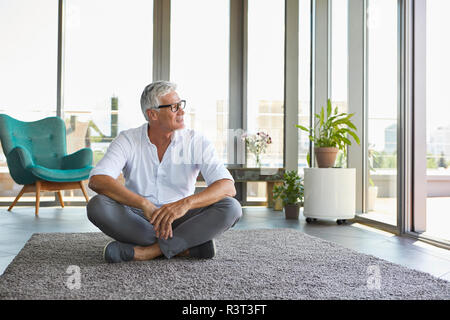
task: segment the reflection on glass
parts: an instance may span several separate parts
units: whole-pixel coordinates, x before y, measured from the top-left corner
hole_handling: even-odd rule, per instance
[[[310,115],[311,93],[311,0],[300,0],[299,3],[299,84],[298,93],[299,97],[298,110],[298,123],[306,127],[309,127]],[[307,162],[307,155],[309,152],[309,141],[308,134],[301,130],[299,130],[298,153],[298,166],[301,175],[304,168],[309,166]]]
[[[186,127],[198,130],[206,135],[214,144],[218,155],[223,162],[227,163],[228,96],[229,76],[229,0],[192,0],[188,1],[182,0],[171,0],[171,52],[170,75],[171,80],[177,84],[180,97],[187,101],[185,119]]]
[[[367,213],[362,216],[392,225],[397,225],[397,137],[398,75],[398,44],[397,37],[398,33],[397,0],[369,0],[367,16],[367,41],[368,81],[367,85],[368,105],[368,153],[367,157],[369,170],[368,189],[366,196],[366,209]]]
[[[348,111],[348,0],[335,0],[330,1],[331,7],[331,99],[333,108],[338,107],[339,113]],[[335,164],[336,167],[347,167],[347,158],[343,151],[339,151]]]
[[[0,41],[1,45],[0,54],[0,112],[22,121],[33,121],[56,115],[57,47],[57,20],[58,2],[51,0],[35,1],[27,0],[23,1],[3,0],[0,3]],[[23,187],[15,183],[9,174],[5,156],[0,145],[0,201],[12,202]],[[19,201],[35,201],[34,195],[30,193],[23,196]],[[44,202],[47,194],[43,192]],[[54,198],[52,193],[50,199]]]
[[[152,37],[153,1],[135,0],[132,7],[120,2],[101,0],[73,0],[66,3],[65,18],[64,115],[67,131],[67,152],[73,152],[84,147],[92,147],[94,154],[94,165],[102,158],[111,141],[123,130],[140,126],[146,122],[140,107],[140,97],[143,90],[152,80]],[[78,191],[66,191],[66,194],[84,199]]]
[[[283,167],[284,121],[284,111],[283,107],[284,101],[284,1],[270,0],[248,0],[248,66],[247,79],[248,83],[247,90],[247,130],[249,134],[255,134],[259,131],[265,132],[272,138],[272,142],[268,147],[266,152],[261,157],[261,167]],[[247,183],[247,197],[248,201],[266,199],[265,183]],[[256,160],[252,155],[247,153],[247,167],[256,167]]]
[[[426,220],[426,234],[449,241],[450,237],[450,216],[447,211],[450,204],[450,191],[447,187],[450,183],[450,103],[448,97],[448,76],[450,72],[450,43],[442,40],[447,37],[449,26],[447,14],[450,10],[450,0],[427,0],[426,32],[427,43],[426,52],[426,68],[427,72],[426,79],[426,91],[427,95],[426,106],[427,164],[428,186]]]

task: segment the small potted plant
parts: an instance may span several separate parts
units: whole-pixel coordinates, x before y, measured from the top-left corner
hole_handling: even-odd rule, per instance
[[[316,120],[313,128],[308,128],[297,124],[296,127],[309,133],[309,138],[314,144],[316,158],[319,168],[324,168],[333,167],[336,159],[337,153],[341,150],[345,152],[347,145],[351,145],[351,141],[348,139],[348,135],[352,136],[356,143],[360,144],[360,141],[356,133],[356,126],[350,121],[354,114],[338,113],[338,108],[336,107],[333,113],[332,110],[331,100],[328,99],[326,114],[323,106],[321,109],[321,113],[315,115]],[[308,153],[308,162],[311,166],[310,157]]]
[[[297,171],[294,170],[285,172],[282,185],[275,185],[273,189],[274,199],[280,198],[283,203],[285,214],[286,219],[298,219],[299,215],[299,210],[302,205],[303,207],[304,194],[304,190],[303,179],[299,177]]]

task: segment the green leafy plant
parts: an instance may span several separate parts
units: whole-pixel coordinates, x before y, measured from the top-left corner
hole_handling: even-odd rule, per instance
[[[438,168],[438,164],[433,154],[429,153],[427,155],[427,169],[436,169]]]
[[[351,119],[354,115],[354,113],[349,114],[347,113],[338,113],[338,108],[336,107],[333,113],[332,109],[331,100],[328,99],[326,114],[323,106],[320,112],[315,114],[315,118],[314,127],[310,128],[300,125],[296,125],[296,127],[309,133],[309,138],[314,144],[315,148],[326,147],[334,147],[346,152],[346,146],[352,144],[348,137],[349,134],[359,146],[360,140],[356,133],[357,129],[355,125],[352,123]],[[307,163],[310,163],[309,158]]]
[[[299,202],[303,202],[304,194],[304,190],[303,179],[298,175],[297,171],[293,170],[294,171],[288,171],[284,173],[283,180],[283,185],[275,185],[273,189],[274,199],[281,198],[284,206],[289,205],[297,204]]]

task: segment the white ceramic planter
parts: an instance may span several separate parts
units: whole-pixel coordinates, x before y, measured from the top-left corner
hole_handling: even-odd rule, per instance
[[[355,217],[356,177],[356,169],[352,168],[304,168],[304,208],[303,215],[308,218],[329,219],[351,219]]]

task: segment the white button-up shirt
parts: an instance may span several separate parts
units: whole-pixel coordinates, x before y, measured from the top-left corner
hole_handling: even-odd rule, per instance
[[[217,156],[213,144],[200,133],[186,128],[175,131],[161,162],[159,160],[156,147],[150,140],[147,133],[148,125],[147,123],[139,127],[123,131],[111,142],[104,156],[90,173],[90,177],[97,175],[107,175],[116,179],[122,171],[125,179],[125,187],[147,199],[158,207],[176,201],[194,194],[197,177],[200,171],[208,186],[219,179],[235,180]]]

